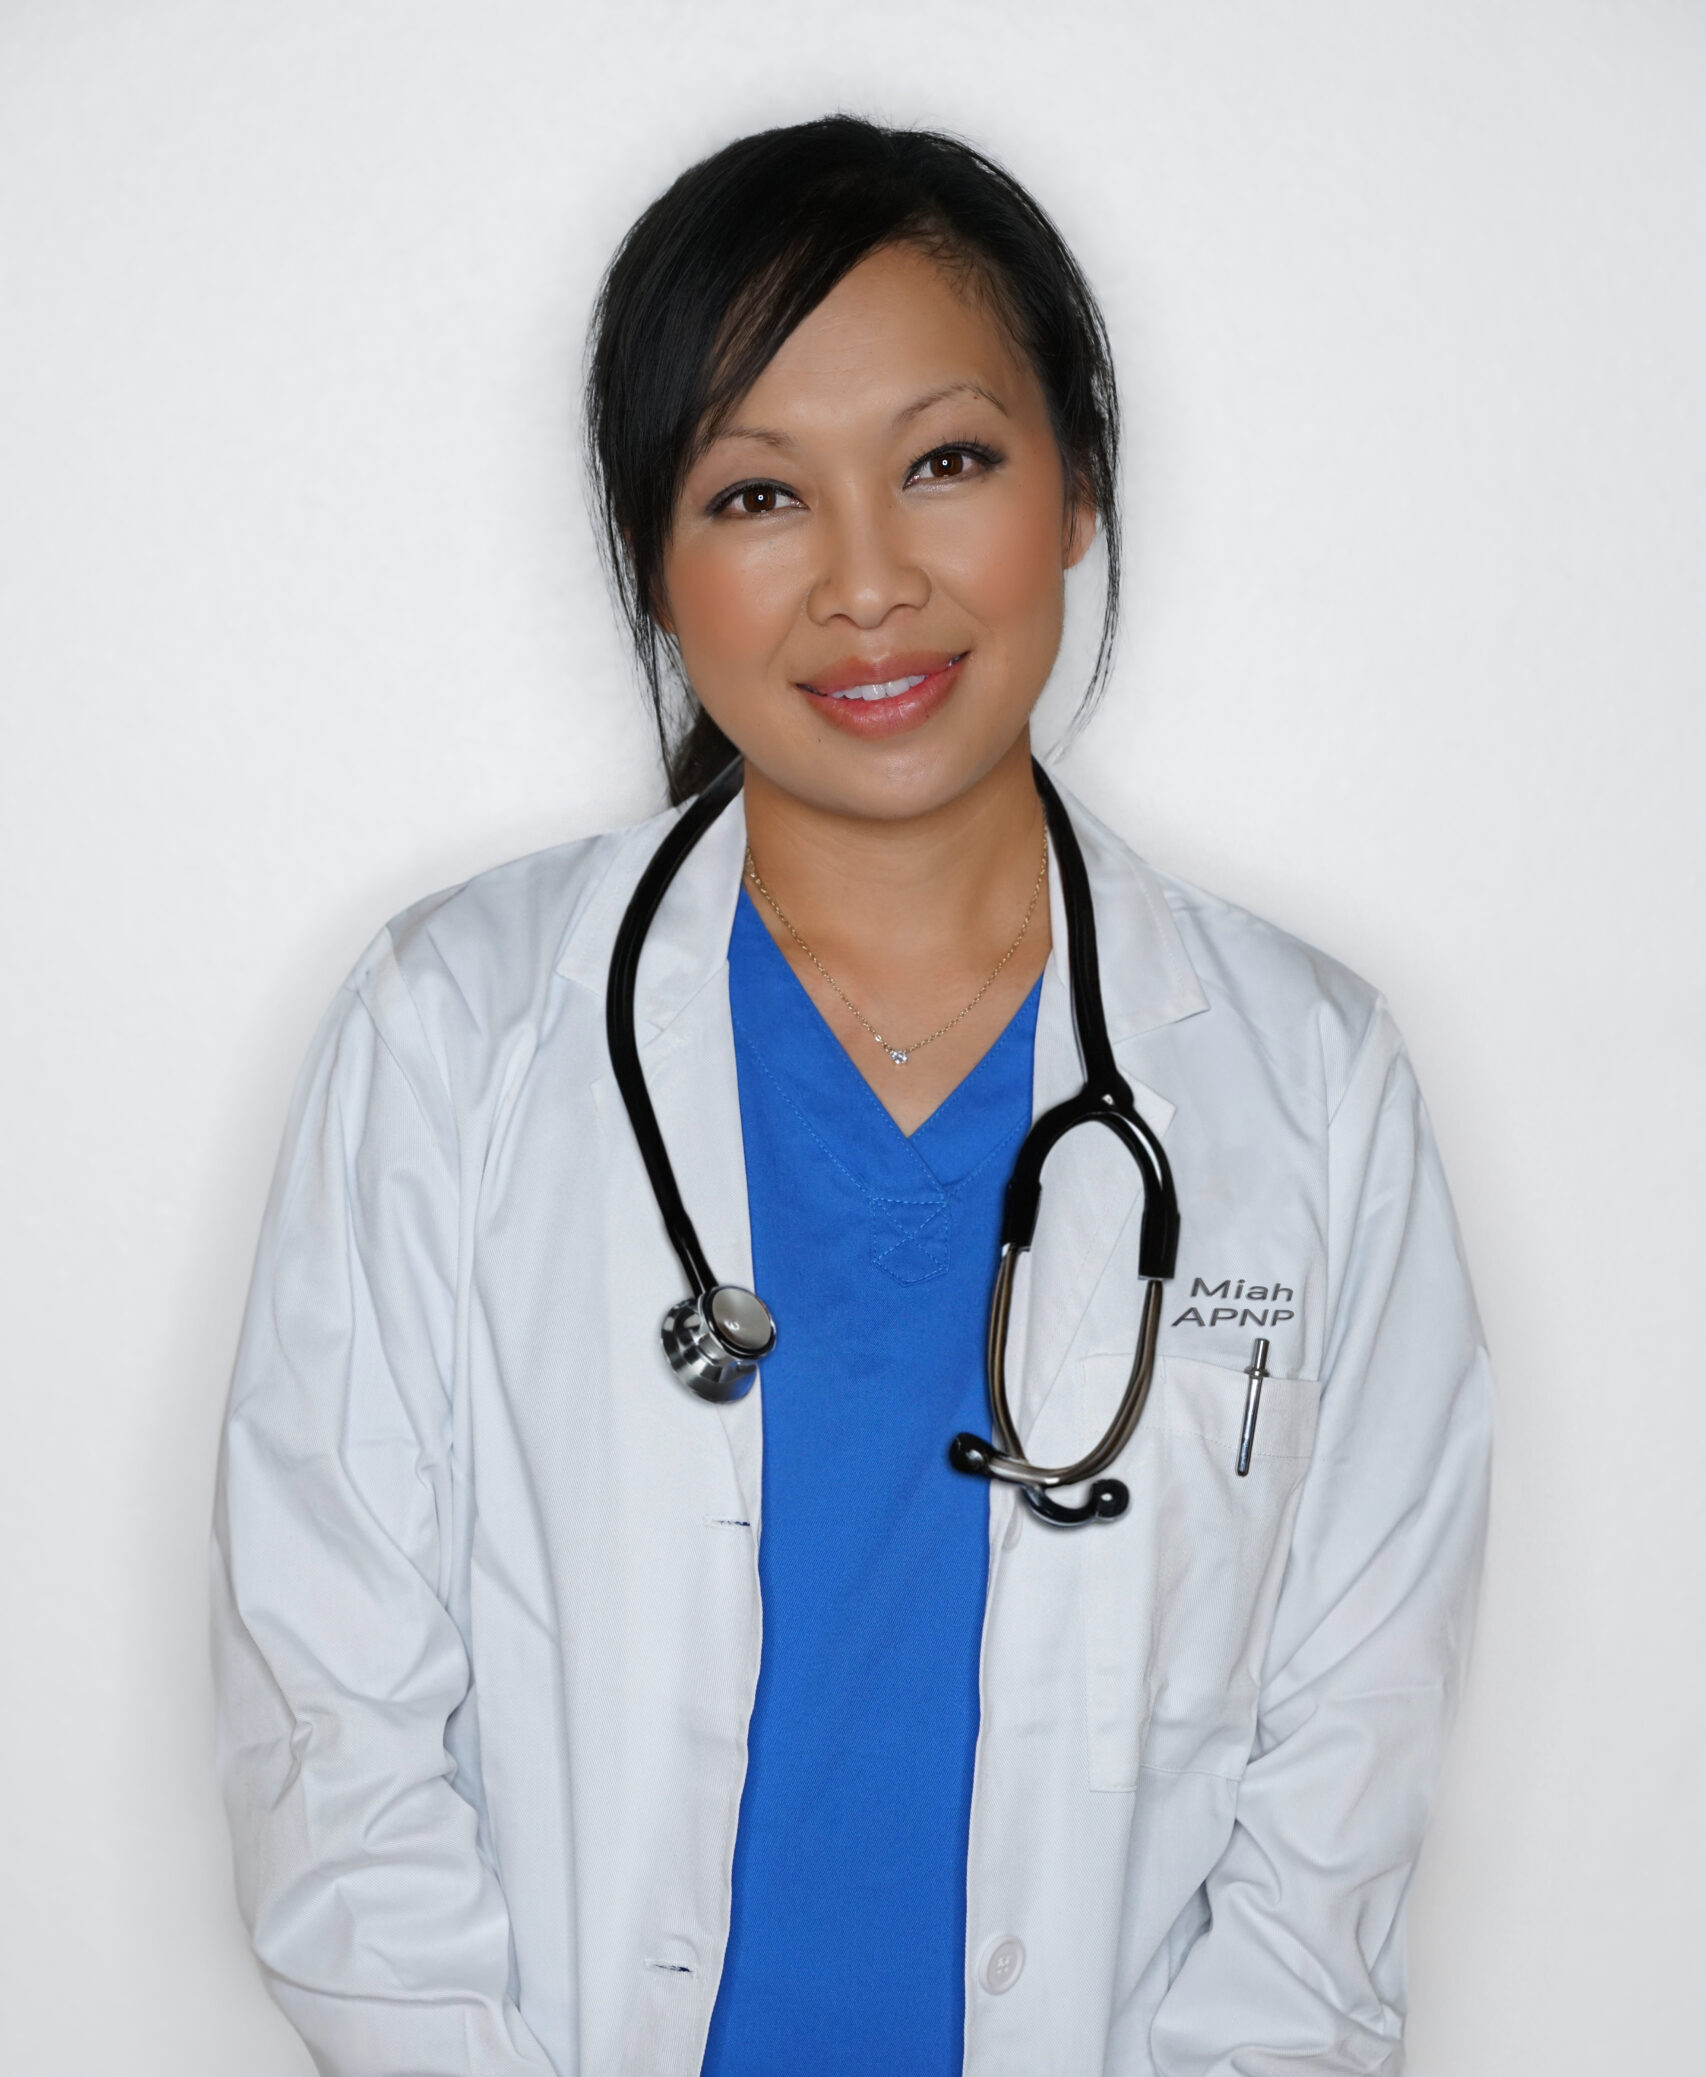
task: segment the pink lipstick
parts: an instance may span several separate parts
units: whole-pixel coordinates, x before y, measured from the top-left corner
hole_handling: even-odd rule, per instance
[[[846,732],[868,738],[902,732],[922,724],[942,706],[952,690],[968,651],[952,654],[938,651],[905,653],[877,658],[849,658],[797,686],[827,721]]]

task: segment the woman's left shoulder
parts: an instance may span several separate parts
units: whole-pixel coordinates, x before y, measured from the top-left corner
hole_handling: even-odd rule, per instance
[[[1373,1035],[1392,1026],[1382,992],[1338,959],[1281,926],[1158,866],[1095,817],[1074,812],[1097,896],[1098,914],[1110,917],[1101,934],[1115,940],[1104,952],[1104,964],[1136,954],[1190,977],[1201,1009],[1219,1026],[1234,1022],[1288,1077],[1340,1088]],[[1175,993],[1187,984],[1175,977]]]

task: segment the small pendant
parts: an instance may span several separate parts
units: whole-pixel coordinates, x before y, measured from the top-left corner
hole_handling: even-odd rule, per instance
[[[907,1064],[909,1056],[905,1050],[890,1048],[890,1055],[891,1059],[895,1065],[900,1066]]]

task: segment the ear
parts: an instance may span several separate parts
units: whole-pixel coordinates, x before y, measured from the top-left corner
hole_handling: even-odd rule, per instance
[[[1068,505],[1063,538],[1063,569],[1069,569],[1077,565],[1088,551],[1094,539],[1098,524],[1095,504],[1086,496],[1074,496]]]

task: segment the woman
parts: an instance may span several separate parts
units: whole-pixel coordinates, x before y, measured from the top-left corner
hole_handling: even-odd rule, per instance
[[[958,142],[838,118],[746,139],[689,171],[638,222],[611,267],[595,321],[588,427],[613,564],[662,728],[673,796],[705,807],[508,865],[409,910],[378,937],[327,1017],[300,1084],[262,1240],[226,1430],[217,1531],[222,1760],[244,1908],[272,1988],[328,2073],[594,2073],[1396,2071],[1402,2062],[1402,1908],[1460,1676],[1483,1526],[1488,1430],[1486,1363],[1444,1184],[1408,1064],[1380,1000],[1327,958],[1148,867],[1033,770],[1028,721],[1060,645],[1065,577],[1100,527],[1109,555],[1103,668],[1118,598],[1115,387],[1096,305],[1055,230],[1015,182]],[[1092,1101],[1143,1121],[1058,1142],[1027,1268],[1016,1268],[994,1441],[1041,1467],[1076,1468],[1123,1408],[1137,1425],[1095,1484],[993,1479],[986,1404],[982,1348],[1006,1184],[1027,1129],[1090,1080]]]

